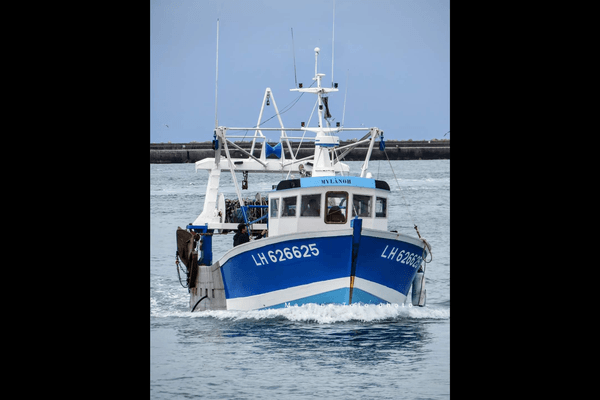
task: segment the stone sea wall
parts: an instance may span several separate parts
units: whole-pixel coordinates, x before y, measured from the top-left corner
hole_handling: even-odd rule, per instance
[[[385,140],[385,153],[379,150],[379,141],[377,141],[372,151],[371,160],[386,160],[386,153],[390,160],[417,160],[450,159],[450,140],[415,141],[409,140],[405,141]],[[211,140],[206,142],[176,143],[150,143],[150,163],[192,163],[205,158],[214,157]],[[344,157],[344,161],[362,161],[366,156],[368,149],[368,143],[355,148]],[[314,143],[303,143],[296,158],[302,158],[314,154]],[[229,145],[229,150],[232,157],[248,158],[246,154]],[[239,142],[238,145],[249,152],[252,142]],[[261,144],[257,142],[253,154],[256,158],[260,156]],[[287,159],[291,159],[287,145],[282,144]],[[292,146],[292,151],[296,154],[298,142],[290,142]],[[340,141],[340,147],[352,143],[352,141]],[[221,154],[225,157],[225,152],[221,148]],[[273,146],[278,143],[268,143]],[[271,158],[276,157],[271,154]]]

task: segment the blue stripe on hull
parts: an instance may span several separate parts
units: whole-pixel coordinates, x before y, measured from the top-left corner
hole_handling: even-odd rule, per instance
[[[342,288],[336,290],[312,296],[310,296],[288,302],[275,305],[267,308],[282,308],[286,306],[300,306],[304,304],[314,303],[319,304],[327,304],[331,303],[338,304],[342,304],[348,300],[349,292],[349,288]]]
[[[348,304],[349,292],[349,288],[343,288],[332,291],[287,302],[265,308],[283,308],[287,306],[300,306],[311,303],[322,304]],[[388,302],[362,290],[358,289],[354,289],[353,294],[353,304],[361,303],[368,304],[388,303]]]

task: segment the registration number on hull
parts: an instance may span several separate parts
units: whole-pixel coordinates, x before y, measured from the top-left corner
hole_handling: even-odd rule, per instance
[[[291,247],[286,247],[282,249],[270,250],[267,252],[260,252],[250,255],[257,266],[265,265],[269,264],[269,260],[274,263],[287,261],[296,258],[300,258],[315,257],[319,255],[319,250],[316,246],[316,242],[311,244]]]
[[[414,268],[416,268],[420,265],[422,260],[422,256],[414,253],[403,250],[398,252],[399,248],[393,247],[388,251],[389,244],[388,246],[387,244],[381,255],[381,257],[408,265]]]

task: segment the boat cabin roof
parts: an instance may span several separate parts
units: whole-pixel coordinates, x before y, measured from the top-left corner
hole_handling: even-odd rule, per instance
[[[273,189],[278,190],[282,190],[301,187],[303,188],[308,187],[337,186],[346,186],[370,188],[382,189],[385,190],[390,191],[390,187],[385,181],[368,178],[364,178],[352,176],[332,176],[330,177],[312,177],[297,179],[286,180],[280,181],[278,185]]]
[[[324,177],[310,177],[280,181],[269,194],[269,237],[298,232],[345,230],[350,229],[350,220],[357,217],[363,219],[363,227],[372,229],[387,230],[387,199],[390,192],[390,188],[387,182],[373,179],[350,176],[328,176]]]

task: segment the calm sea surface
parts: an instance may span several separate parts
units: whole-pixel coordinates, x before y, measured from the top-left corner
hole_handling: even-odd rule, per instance
[[[358,306],[310,305],[274,310],[250,311],[213,311],[189,313],[188,308],[189,292],[179,284],[175,266],[175,230],[194,221],[202,210],[208,171],[194,171],[194,164],[150,164],[150,211],[151,228],[150,281],[150,394],[152,399],[198,398],[205,399],[304,399],[308,398],[365,399],[449,399],[450,352],[449,346],[450,304],[449,214],[450,160],[392,161],[391,165],[386,161],[371,161],[369,170],[375,178],[387,181],[391,188],[389,229],[417,237],[412,224],[417,224],[421,234],[432,246],[433,260],[426,268],[427,307],[410,307],[406,304],[383,306]],[[249,174],[249,189],[241,191],[244,198],[253,198],[258,193],[264,196],[283,177],[275,174]],[[232,234],[215,237],[213,241],[214,260],[219,259],[232,245]],[[221,190],[227,198],[236,199],[230,172],[222,171]],[[362,162],[347,162],[353,175],[359,175]]]

